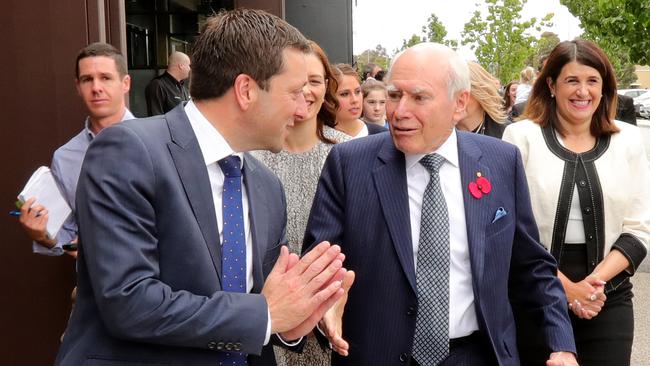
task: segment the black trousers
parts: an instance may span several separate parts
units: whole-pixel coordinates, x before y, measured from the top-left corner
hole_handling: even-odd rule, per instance
[[[582,366],[629,366],[633,341],[634,323],[632,300],[632,286],[628,279],[620,285],[617,289],[608,293],[604,307],[598,315],[590,320],[580,319],[569,310],[569,314],[572,324],[578,355],[578,363]],[[529,319],[519,318],[517,326],[519,349],[522,365],[531,366],[544,365],[550,353],[541,334],[537,330],[538,325]],[[585,244],[568,244],[563,246],[562,261],[559,268],[570,280],[577,282],[587,277],[587,261]]]

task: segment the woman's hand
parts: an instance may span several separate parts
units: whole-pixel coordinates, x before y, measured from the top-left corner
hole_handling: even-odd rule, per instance
[[[577,316],[582,319],[591,319],[598,315],[604,305],[606,298],[604,291],[605,282],[591,275],[576,283],[571,281],[564,274],[559,273],[567,298],[571,311]]]

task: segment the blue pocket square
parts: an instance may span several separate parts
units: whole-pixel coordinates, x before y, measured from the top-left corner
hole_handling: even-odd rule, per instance
[[[507,215],[507,211],[502,207],[500,207],[496,210],[495,215],[495,216],[492,222],[493,223],[497,221],[503,217]]]

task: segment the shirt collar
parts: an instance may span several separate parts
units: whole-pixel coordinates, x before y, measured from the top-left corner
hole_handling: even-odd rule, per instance
[[[185,105],[184,109],[196,137],[206,165],[206,167],[228,156],[233,155],[239,156],[243,163],[243,153],[235,153],[223,136],[219,132],[207,119],[199,110],[193,102],[194,101],[190,101]]]
[[[437,153],[445,158],[446,162],[450,163],[455,167],[459,167],[458,160],[458,155],[457,138],[456,129],[454,128],[452,132],[442,145],[437,149],[429,153]],[[417,165],[420,160],[427,154],[405,154],[406,166],[407,171]]]
[[[84,122],[84,130],[89,140],[90,141],[94,139],[95,135],[92,131],[90,127],[90,121],[89,116],[87,116]],[[125,111],[121,119],[121,121],[131,120],[136,118],[130,111],[128,108],[125,108]]]

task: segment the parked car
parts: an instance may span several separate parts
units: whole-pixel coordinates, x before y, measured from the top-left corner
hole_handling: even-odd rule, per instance
[[[645,118],[650,118],[648,115],[648,111],[650,108],[650,91],[646,91],[646,92],[638,96],[633,99],[634,103],[634,107],[637,115],[638,116]],[[644,111],[642,115],[642,106]]]
[[[617,90],[618,94],[627,96],[633,98],[635,98],[647,92],[649,90],[645,89],[642,89],[638,88],[636,89],[621,89]]]

